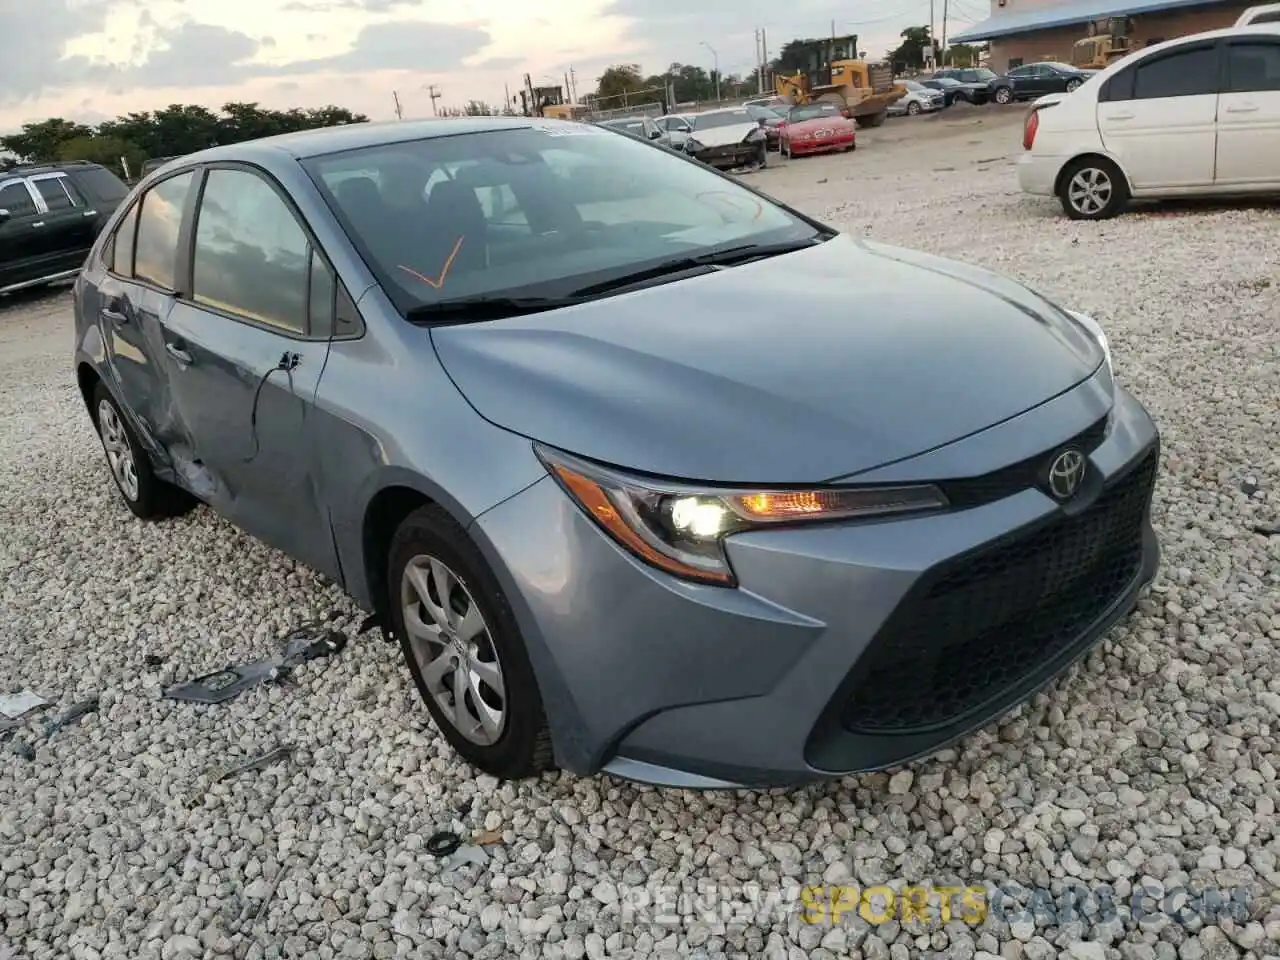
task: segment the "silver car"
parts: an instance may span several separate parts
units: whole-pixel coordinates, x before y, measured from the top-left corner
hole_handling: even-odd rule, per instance
[[[507,779],[552,768],[692,787],[792,784],[905,762],[985,724],[1051,681],[1129,611],[1159,561],[1148,511],[1158,464],[1158,431],[1139,403],[1114,382],[1108,341],[1099,326],[991,272],[843,235],[685,157],[591,125],[512,117],[346,126],[227,146],[180,158],[145,178],[110,219],[75,286],[75,375],[125,505],[142,519],[169,517],[199,501],[342,585],[400,643],[412,679],[442,735],[474,766]]]

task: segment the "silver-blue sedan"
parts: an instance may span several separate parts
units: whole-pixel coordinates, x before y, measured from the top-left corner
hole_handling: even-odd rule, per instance
[[[927,753],[990,721],[1051,681],[1131,609],[1159,559],[1148,511],[1157,472],[1158,432],[1142,406],[1114,382],[1108,341],[1098,324],[983,269],[848,237],[678,154],[591,125],[510,117],[345,126],[218,148],[176,159],[141,181],[104,229],[75,287],[77,380],[125,505],[144,520],[168,516],[198,501],[338,582],[399,641],[414,682],[441,733],[474,766],[507,779],[553,767],[693,787],[788,784],[893,765]]]

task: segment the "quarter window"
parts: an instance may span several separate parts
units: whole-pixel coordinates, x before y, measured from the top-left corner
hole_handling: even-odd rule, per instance
[[[306,334],[311,248],[306,234],[280,195],[260,176],[241,170],[214,169],[208,175],[197,220],[193,264],[193,300],[295,334]]]
[[[134,204],[121,221],[111,242],[112,246],[110,263],[113,272],[124,277],[132,277],[134,247],[138,218],[138,205]]]
[[[33,215],[37,212],[27,188],[26,181],[19,180],[11,182],[0,189],[0,208],[8,211],[11,217],[17,217]]]
[[[1230,45],[1228,65],[1229,85],[1227,91],[1235,93],[1280,91],[1280,44],[1260,42],[1234,43]]]
[[[142,199],[137,228],[134,276],[171,290],[176,288],[176,266],[178,242],[185,204],[194,174],[190,171],[162,181],[149,190]]]
[[[1133,99],[1156,99],[1216,94],[1218,56],[1215,47],[1202,47],[1155,58],[1151,61],[1141,63],[1134,68]]]

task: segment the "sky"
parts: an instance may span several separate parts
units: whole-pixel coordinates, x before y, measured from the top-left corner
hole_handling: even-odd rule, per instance
[[[524,0],[203,0],[0,0],[0,133],[53,116],[93,123],[128,112],[156,109],[174,103],[197,103],[216,109],[225,102],[248,101],[275,108],[339,105],[381,120],[394,118],[396,92],[406,118],[431,115],[430,85],[440,92],[439,106],[462,106],[471,98],[500,106],[506,83],[514,94],[527,71],[534,85],[559,82],[572,67],[579,97],[593,89],[601,70],[614,63],[639,63],[646,74],[660,72],[671,62],[692,63],[729,73],[750,71],[755,66],[754,29],[764,27],[772,56],[788,38],[830,34],[860,34],[859,46],[875,59],[896,45],[902,28],[929,22],[931,0]],[[947,0],[949,34],[989,15],[989,0]],[[940,35],[944,0],[932,0]]]

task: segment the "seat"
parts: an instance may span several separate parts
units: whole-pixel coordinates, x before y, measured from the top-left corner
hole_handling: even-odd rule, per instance
[[[444,181],[433,186],[425,207],[422,228],[419,232],[420,242],[414,256],[429,275],[438,275],[452,253],[453,259],[449,266],[450,272],[480,269],[487,267],[487,224],[481,204],[470,186],[453,181]]]

